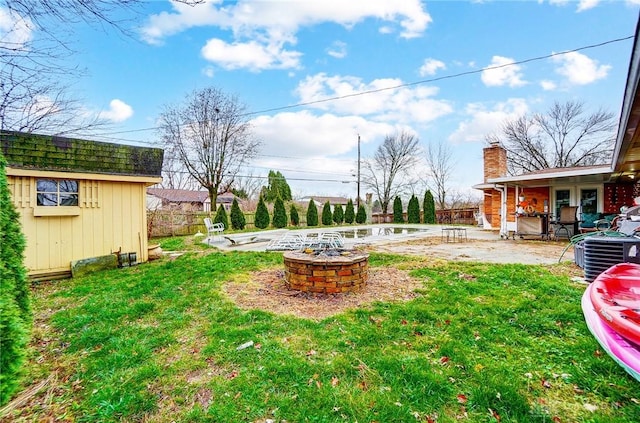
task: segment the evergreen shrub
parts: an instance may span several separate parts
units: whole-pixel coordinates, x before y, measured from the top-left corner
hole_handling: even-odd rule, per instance
[[[344,219],[344,214],[342,206],[338,204],[334,207],[333,216],[333,221],[337,224],[339,225],[343,223]]]
[[[364,205],[361,204],[358,208],[358,210],[356,216],[356,223],[360,224],[364,224],[367,220],[367,216],[366,211]]]
[[[214,223],[220,223],[224,224],[225,229],[229,228],[229,223],[227,214],[225,209],[223,205],[221,203],[218,208],[215,216],[213,220]]]
[[[423,219],[424,223],[431,224],[436,224],[436,218],[435,203],[434,198],[429,189],[425,193],[423,203],[423,209],[424,215]]]
[[[328,201],[324,204],[322,214],[322,224],[326,226],[331,226],[333,222],[333,215],[331,209],[331,207],[329,201]]]
[[[231,225],[234,230],[241,230],[245,228],[246,224],[246,219],[238,204],[237,199],[234,198],[231,208],[230,217]]]
[[[314,199],[310,199],[307,211],[307,226],[313,227],[318,226],[318,213],[317,208],[313,200]]]
[[[413,194],[408,204],[407,213],[407,223],[420,223],[420,208],[418,198]]]
[[[270,218],[269,213],[262,196],[260,196],[255,215],[255,220],[254,225],[255,223],[256,228],[263,229],[267,228],[270,222]]]
[[[290,219],[291,225],[296,226],[298,226],[300,222],[299,215],[297,209],[294,204],[290,204]]]
[[[396,223],[404,223],[403,210],[402,202],[399,196],[396,196],[394,200],[393,207],[393,222]]]
[[[282,228],[286,227],[287,223],[287,219],[285,207],[284,202],[281,197],[277,197],[274,204],[274,211],[272,225],[277,228]]]
[[[350,224],[354,223],[355,217],[355,213],[353,201],[350,198],[345,208],[344,219],[345,223]]]
[[[32,321],[29,293],[29,283],[26,269],[23,263],[23,258],[26,242],[19,223],[19,214],[15,209],[10,196],[6,174],[6,161],[0,152],[0,307],[0,407],[8,402],[19,386],[19,378],[26,355]]]

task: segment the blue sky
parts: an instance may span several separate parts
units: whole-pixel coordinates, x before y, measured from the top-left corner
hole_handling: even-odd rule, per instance
[[[590,112],[602,108],[619,116],[633,39],[489,71],[482,69],[572,50],[634,35],[640,1],[518,1],[438,2],[365,0],[211,2],[193,7],[161,0],[147,2],[137,20],[133,38],[93,27],[76,27],[78,53],[70,59],[89,73],[74,85],[75,93],[83,99],[85,108],[111,120],[113,125],[98,138],[111,142],[155,144],[159,134],[153,128],[164,105],[180,102],[191,90],[211,86],[238,97],[251,113],[255,136],[263,142],[259,156],[251,163],[252,174],[266,176],[270,168],[281,171],[288,180],[295,195],[336,195],[355,197],[356,183],[325,182],[320,180],[355,181],[351,174],[356,169],[357,133],[361,136],[363,158],[371,156],[386,135],[402,129],[416,133],[423,146],[439,142],[449,143],[455,158],[455,171],[450,181],[451,192],[469,192],[471,185],[482,182],[482,151],[486,135],[497,131],[503,121],[527,112],[543,112],[555,101],[582,100]],[[375,89],[420,83],[360,96],[270,112],[261,111]],[[426,167],[418,166],[414,173],[426,176]],[[425,185],[418,185],[414,191],[421,196]]]

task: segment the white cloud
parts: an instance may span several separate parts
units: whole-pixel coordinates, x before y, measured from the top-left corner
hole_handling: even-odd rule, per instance
[[[528,107],[526,103],[523,99],[514,98],[501,103],[496,104],[492,109],[488,109],[485,105],[477,103],[467,105],[465,113],[468,115],[468,119],[464,120],[459,124],[457,129],[449,136],[449,141],[453,143],[478,142],[483,142],[486,135],[494,133],[498,131],[506,120],[516,118],[528,112]]]
[[[229,44],[222,40],[218,39],[211,39],[206,44],[201,51],[204,58],[226,69],[230,69],[247,68],[256,71],[263,69],[273,69],[296,68],[299,66],[299,60],[301,53],[293,51],[287,51],[282,49],[282,45],[264,45],[254,41],[243,43],[237,43]]]
[[[577,8],[577,12],[580,12],[591,9],[597,6],[600,2],[600,0],[579,0]]]
[[[99,118],[109,120],[113,122],[121,122],[126,120],[133,115],[133,110],[131,106],[122,101],[118,99],[114,99],[110,101],[110,106],[109,110],[103,111],[99,113]]]
[[[599,5],[600,0],[578,0],[576,8],[576,12],[580,12],[591,9]],[[562,0],[549,0],[549,4],[553,5],[562,6],[566,6],[576,1]]]
[[[285,44],[295,44],[297,40],[295,35],[300,28],[330,22],[349,28],[366,19],[373,19],[383,22],[384,27],[399,30],[401,37],[410,38],[420,36],[432,20],[419,0],[407,0],[399,2],[391,2],[384,0],[354,0],[347,2],[340,0],[281,2],[269,2],[257,0],[245,0],[227,5],[221,0],[217,0],[193,6],[187,6],[181,3],[172,2],[173,10],[150,16],[147,23],[141,30],[141,38],[151,44],[161,44],[165,38],[193,27],[209,26],[232,32],[233,40],[224,41],[218,36],[211,39],[203,49],[204,57],[227,68],[233,69],[247,66],[255,70],[262,69],[258,66],[263,62],[269,68],[298,67],[301,53],[284,49]],[[239,61],[234,64],[230,58],[222,59],[221,55],[211,50],[214,46],[223,47],[225,52],[232,52]],[[258,52],[262,59],[255,61],[247,60],[246,51]]]
[[[540,83],[541,88],[546,91],[552,91],[556,89],[557,87],[556,83],[552,81],[548,80],[542,80]]]
[[[0,48],[13,49],[21,49],[32,39],[33,27],[31,20],[27,18],[23,18],[17,14],[0,7]]]
[[[299,84],[296,91],[300,98],[300,102],[307,103],[335,97],[344,97],[338,100],[317,103],[309,106],[342,114],[356,114],[362,116],[375,116],[377,120],[393,121],[401,124],[410,122],[419,123],[429,122],[452,112],[452,108],[449,102],[433,98],[438,94],[438,88],[430,86],[400,87],[402,80],[396,79],[377,79],[367,83],[363,82],[360,78],[348,76],[329,76],[324,73],[319,73],[308,77]],[[364,95],[356,94],[369,91],[374,92]],[[399,87],[393,89],[389,87]]]
[[[172,2],[171,4],[174,10],[171,12],[163,12],[149,17],[147,24],[142,27],[140,34],[142,39],[150,44],[162,44],[164,38],[168,37],[193,27],[215,25],[224,25],[226,14],[222,11],[217,9],[217,4],[221,4],[223,0],[214,0],[212,1],[203,3],[196,6],[189,6],[185,4],[177,2]]]
[[[330,113],[316,114],[306,110],[298,112],[286,112],[271,116],[259,116],[251,121],[253,132],[262,143],[263,154],[251,165],[263,169],[277,169],[283,172],[295,195],[309,194],[322,195],[338,195],[343,192],[346,196],[355,197],[355,184],[332,183],[324,181],[320,182],[308,182],[320,179],[328,180],[351,181],[356,180],[352,175],[357,167],[357,135],[361,135],[362,157],[368,156],[367,150],[374,149],[386,134],[393,133],[398,128],[393,124],[368,120],[360,116],[338,116]],[[306,178],[310,181],[294,181],[290,178]]]
[[[376,122],[357,116],[339,116],[327,113],[316,115],[308,111],[279,113],[273,116],[261,116],[252,120],[252,127],[257,138],[262,140],[264,151],[287,152],[287,155],[321,157],[339,156],[353,150],[357,144],[357,132],[361,134],[363,140],[368,141],[379,138],[394,130],[394,126],[388,123]]]
[[[341,59],[342,58],[346,57],[347,53],[347,47],[345,43],[340,41],[335,41],[332,45],[327,51],[327,54],[335,58]]]
[[[606,77],[611,67],[610,65],[599,65],[598,61],[578,52],[570,52],[564,54],[553,56],[552,61],[560,65],[556,70],[557,73],[567,78],[568,82],[573,85],[584,85],[589,84]]]
[[[422,76],[426,76],[433,75],[440,69],[446,69],[446,65],[441,61],[431,58],[427,58],[422,65],[419,70],[419,74]]]
[[[512,64],[516,62],[510,58],[499,56],[493,56],[491,64],[489,66],[485,67],[481,74],[481,78],[484,84],[488,86],[502,86],[517,87],[526,85],[526,82],[522,80],[521,66]]]
[[[212,79],[215,74],[215,71],[213,67],[214,66],[206,66],[206,67],[202,69],[202,74]]]

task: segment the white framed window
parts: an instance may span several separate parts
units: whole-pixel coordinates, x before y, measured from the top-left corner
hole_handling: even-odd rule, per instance
[[[79,191],[78,189],[79,183],[75,180],[41,179],[36,180],[36,186],[37,206],[43,206],[47,207],[52,206],[59,206],[63,207],[68,206],[78,206]]]
[[[36,190],[36,206],[34,209],[34,216],[75,216],[80,214],[79,199],[79,182],[76,180],[44,178],[39,178],[35,180]]]

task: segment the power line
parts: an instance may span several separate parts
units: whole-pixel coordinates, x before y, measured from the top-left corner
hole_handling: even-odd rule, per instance
[[[328,182],[351,183],[355,183],[355,180],[337,179],[328,179],[306,178],[272,178],[273,179],[277,179],[287,181],[299,181],[322,182]],[[232,176],[250,179],[269,179],[269,176],[244,175],[234,175]],[[171,173],[189,174],[189,171],[180,170],[176,170]],[[225,176],[231,176],[230,174]]]
[[[561,52],[544,55],[500,65],[489,66],[484,68],[447,75],[381,88],[364,91],[322,99],[271,108],[240,114],[239,116],[248,116],[285,110],[329,102],[387,91],[450,79],[476,74],[489,70],[493,70],[542,60],[575,52],[596,48],[615,43],[633,39],[633,35],[609,40],[600,43],[584,46]],[[141,132],[155,130],[159,129],[159,126],[99,134],[96,134],[99,136]]]

